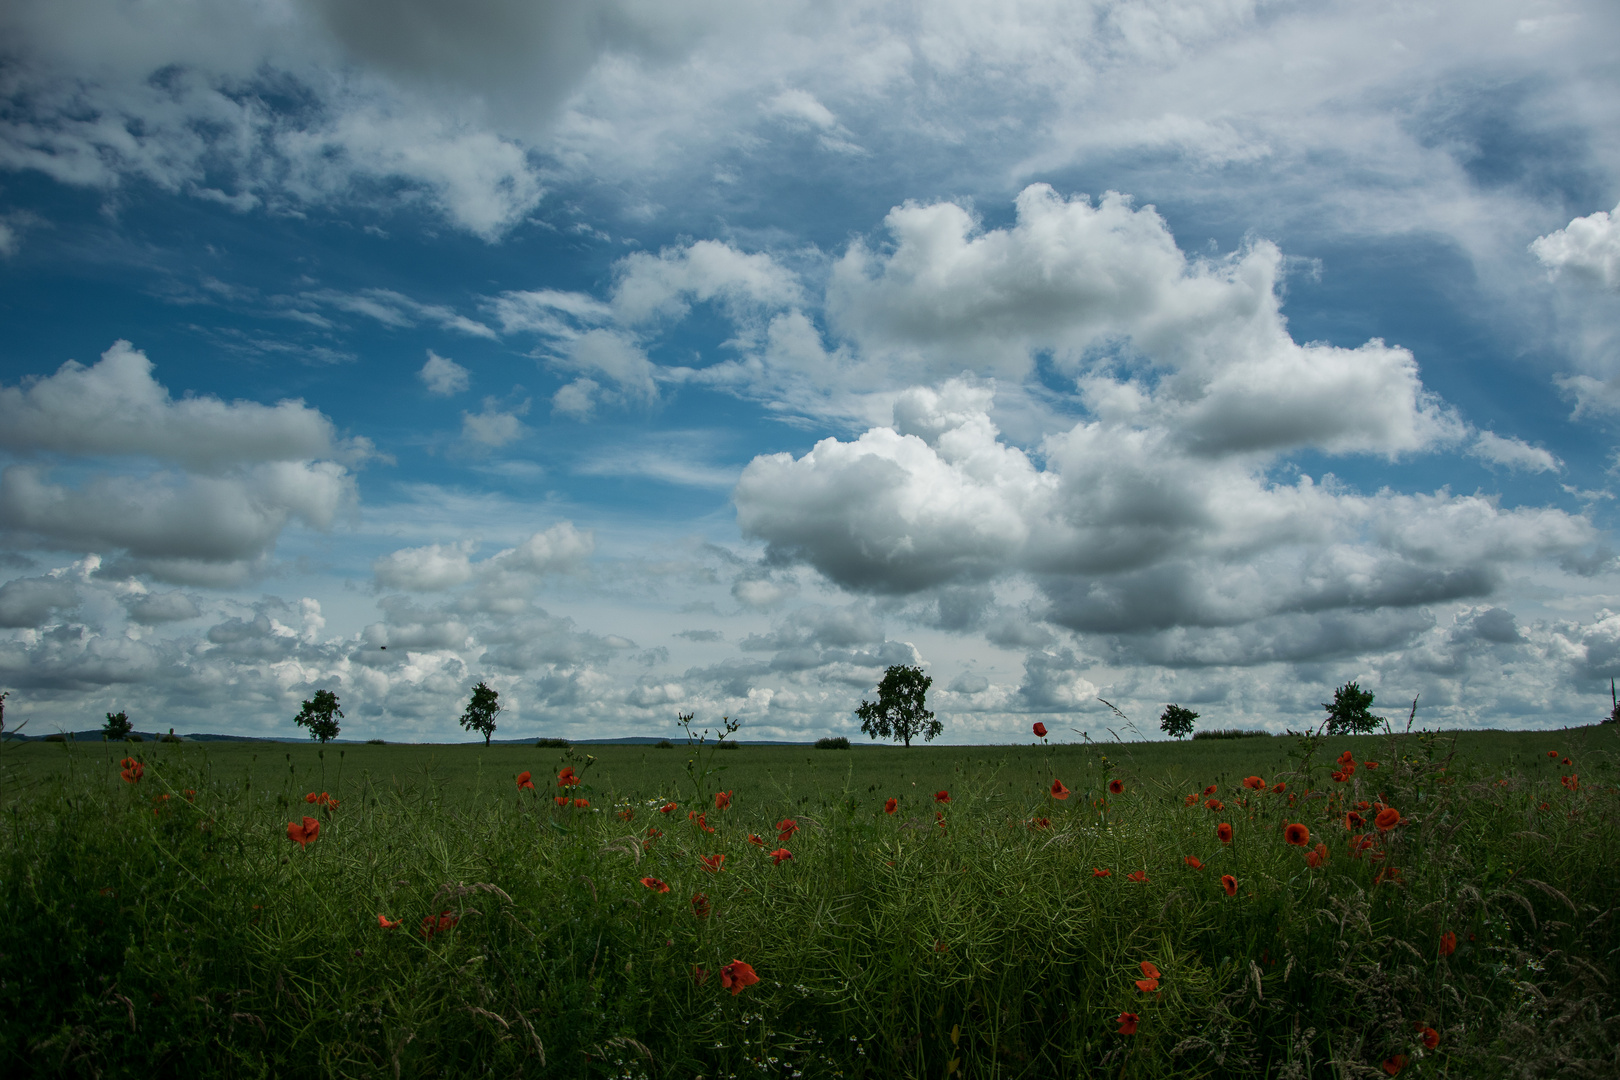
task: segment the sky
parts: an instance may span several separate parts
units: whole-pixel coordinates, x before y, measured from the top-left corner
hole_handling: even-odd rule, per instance
[[[693,0],[8,0],[0,14],[0,682],[32,734],[87,728],[124,709],[139,729],[295,737],[298,705],[322,687],[340,696],[344,737],[450,742],[475,682],[500,692],[499,738],[659,736],[736,717],[744,740],[861,736],[854,711],[892,664],[922,665],[946,743],[1026,742],[1037,719],[1061,738],[1155,737],[1166,704],[1197,710],[1202,728],[1301,729],[1347,681],[1376,692],[1374,711],[1431,726],[1553,728],[1604,718],[1620,663],[1620,58],[1620,9],[1609,0],[1010,0],[1006,3]]]

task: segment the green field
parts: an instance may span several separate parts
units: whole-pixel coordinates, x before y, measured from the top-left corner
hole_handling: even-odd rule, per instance
[[[1593,1076],[1620,1075],[1619,916],[1620,797],[1613,772],[1617,730],[1604,729],[1326,740],[1309,754],[1291,737],[1058,747],[677,748],[228,744],[7,744],[0,752],[6,922],[0,925],[0,1061],[9,1076],[1106,1077]],[[1396,811],[1385,829],[1344,815],[1381,800]],[[727,989],[732,960],[746,963],[760,981]],[[1327,776],[1345,749],[1360,765],[1341,782]],[[306,845],[288,837],[307,815],[320,825]],[[1288,843],[1285,824],[1309,830],[1306,845]],[[554,785],[565,766],[581,775],[578,787]],[[336,808],[305,801],[326,791]]]

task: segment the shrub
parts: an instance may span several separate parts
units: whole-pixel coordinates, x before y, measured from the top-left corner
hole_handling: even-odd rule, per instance
[[[816,740],[815,748],[820,749],[846,750],[850,748],[850,743],[848,738],[839,736],[841,737],[827,737]]]
[[[539,748],[553,748],[566,749],[571,745],[569,740],[561,738],[544,737],[536,739],[535,746]]]
[[[1259,737],[1269,737],[1270,733],[1263,730],[1250,730],[1231,728],[1233,729],[1216,729],[1195,732],[1192,736],[1194,740],[1217,739],[1233,739]]]
[[[375,739],[367,740],[367,745],[386,745],[385,740],[379,738]]]
[[[655,748],[666,749],[673,748],[674,744],[668,739],[664,739],[655,744]]]
[[[124,738],[126,742],[143,743],[145,739],[140,734],[132,732]]]
[[[725,750],[735,750],[739,748],[739,744],[729,741],[722,740],[716,743],[716,749]]]
[[[159,741],[163,743],[183,743],[183,738],[171,732],[162,736]]]
[[[63,733],[57,732],[45,736],[45,741],[56,742],[66,742],[68,737]]]

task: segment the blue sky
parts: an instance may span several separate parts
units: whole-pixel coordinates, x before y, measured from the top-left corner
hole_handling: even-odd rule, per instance
[[[755,739],[856,734],[852,711],[890,663],[924,664],[948,742],[1025,741],[1031,723],[1100,734],[1122,709],[1145,736],[1171,701],[1220,726],[1299,728],[1349,679],[1447,726],[1555,727],[1602,717],[1620,653],[1614,498],[1620,371],[1620,12],[1600,1],[1407,4],[1222,0],[910,5],[876,2],[608,4],[344,0],[19,0],[0,24],[0,677],[33,729],[82,729],[123,708],[145,729],[280,734],[317,687],[338,691],[351,737],[444,740],[480,678],[502,692],[501,736],[667,734],[677,712],[740,717]]]

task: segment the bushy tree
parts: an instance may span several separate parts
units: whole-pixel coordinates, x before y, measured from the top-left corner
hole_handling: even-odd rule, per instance
[[[126,711],[120,710],[118,713],[106,713],[106,722],[103,729],[104,738],[109,741],[123,741],[133,732],[133,724],[129,719]]]
[[[1373,692],[1362,690],[1356,682],[1349,682],[1335,690],[1333,703],[1323,703],[1323,707],[1327,710],[1326,733],[1330,735],[1371,733],[1386,722],[1385,718],[1371,714],[1370,708],[1374,700]]]
[[[1182,739],[1191,734],[1199,714],[1175,704],[1170,704],[1161,715],[1161,730],[1175,738]]]
[[[483,735],[487,747],[496,728],[495,717],[503,708],[499,702],[497,691],[481,681],[474,687],[468,706],[459,721],[462,728],[478,732]]]
[[[863,701],[855,714],[860,718],[862,731],[874,739],[879,737],[899,739],[908,747],[915,736],[929,742],[942,731],[943,725],[926,706],[926,693],[932,682],[931,677],[925,676],[919,667],[907,665],[889,666],[878,688],[878,702]]]
[[[311,737],[319,740],[322,744],[338,735],[340,730],[338,719],[344,716],[335,693],[324,689],[316,691],[313,699],[303,701],[301,711],[295,718],[295,724],[305,727],[310,731]]]

